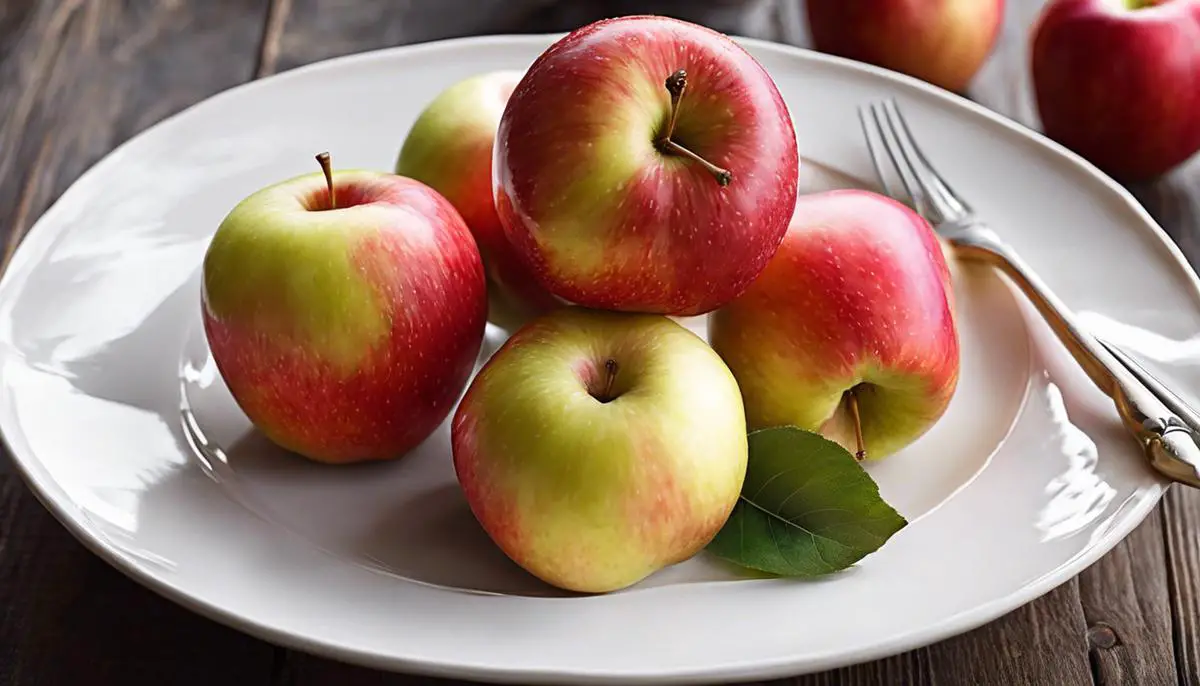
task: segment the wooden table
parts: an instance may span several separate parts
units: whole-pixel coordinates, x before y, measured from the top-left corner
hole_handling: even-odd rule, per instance
[[[4,262],[33,222],[70,183],[117,144],[172,113],[231,86],[334,55],[458,35],[566,30],[599,16],[649,11],[691,13],[683,1],[413,0],[0,0],[0,230],[4,230]],[[0,460],[0,684],[49,685],[117,684],[138,676],[159,684],[256,684],[279,686],[451,683],[362,670],[276,647],[192,614],[133,583],[84,549],[37,502],[4,455]],[[972,633],[890,659],[776,684],[1200,684],[1200,613],[1196,589],[1200,581],[1200,495],[1175,488],[1146,522],[1099,563],[1053,592]],[[1035,127],[1025,66],[1025,36],[1043,0],[1009,0],[1007,24],[992,59],[977,79],[970,96],[1008,116]],[[1165,179],[1131,189],[1194,261],[1200,256],[1200,160]],[[707,1],[701,19],[722,30],[800,44],[807,41],[798,0]]]

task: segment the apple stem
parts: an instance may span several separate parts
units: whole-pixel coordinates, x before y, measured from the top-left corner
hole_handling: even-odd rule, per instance
[[[687,85],[687,75],[685,69],[679,69],[666,79],[665,86],[671,97],[671,111],[667,129],[663,137],[663,141],[669,141],[674,132],[678,114],[678,106]]]
[[[327,184],[329,195],[329,209],[336,209],[336,202],[330,155],[328,152],[323,152],[316,155],[316,159],[320,165],[324,174]]]
[[[678,115],[680,102],[687,86],[687,77],[686,70],[680,69],[674,72],[666,79],[665,86],[671,96],[671,109],[666,131],[658,140],[659,147],[665,152],[669,152],[686,157],[700,164],[714,176],[720,186],[724,187],[729,185],[732,180],[731,172],[712,163],[671,139],[675,131]]]
[[[618,364],[614,359],[608,358],[605,363],[606,380],[602,396],[602,402],[609,402],[612,398],[612,393],[613,387],[618,370]]]
[[[867,455],[864,443],[861,420],[857,397],[855,390],[851,389],[848,393],[847,402],[852,421],[855,434],[856,444],[857,451],[855,455],[856,460],[863,461]]]
[[[719,184],[723,187],[729,185],[732,179],[732,174],[727,170],[715,165],[693,152],[675,142],[670,140],[663,141],[663,147],[667,150],[686,157],[699,163],[706,168],[709,172],[713,174]]]

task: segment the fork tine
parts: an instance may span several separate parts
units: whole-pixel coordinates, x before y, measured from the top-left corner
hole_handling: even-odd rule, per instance
[[[908,142],[899,128],[886,102],[880,108],[883,112],[887,131],[890,135],[890,142],[896,147],[892,154],[898,168],[903,168],[914,177],[914,183],[919,189],[920,202],[915,206],[918,212],[932,223],[937,224],[945,219],[937,203],[928,201],[930,185],[922,169],[914,162],[915,154],[910,154]]]
[[[870,107],[870,112],[876,129],[883,144],[886,153],[898,175],[914,209],[920,214],[925,215],[927,208],[926,196],[919,179],[913,173],[912,165],[900,160],[904,154],[903,147],[899,145],[894,132],[889,137],[888,132],[889,127],[885,126],[886,111],[881,115],[882,106],[874,102]]]
[[[884,170],[887,164],[883,157],[885,152],[881,147],[882,143],[876,143],[876,137],[882,138],[882,133],[877,124],[873,127],[868,123],[867,106],[859,106],[857,112],[863,135],[870,153],[871,161],[877,177],[885,192],[889,196],[895,198],[899,196],[899,192],[893,185]],[[872,130],[876,132],[872,136]]]
[[[912,133],[904,116],[895,100],[890,98],[885,105],[885,112],[888,117],[890,127],[901,143],[905,159],[913,168],[914,172],[925,191],[948,209],[953,215],[961,216],[971,212],[971,207],[955,193],[927,159]],[[940,214],[947,215],[947,211],[937,208]],[[910,148],[914,156],[907,155]],[[952,218],[943,215],[942,219]]]

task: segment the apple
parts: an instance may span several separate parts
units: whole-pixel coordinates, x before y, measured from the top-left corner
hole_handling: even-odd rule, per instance
[[[1200,149],[1200,24],[1200,0],[1061,0],[1048,3],[1034,26],[1031,44],[1031,72],[1038,110],[1045,133],[1122,181],[1142,181],[1157,177],[1185,161]]]
[[[406,136],[395,164],[396,173],[422,182],[440,192],[459,211],[477,242],[489,281],[490,319],[505,326],[512,326],[559,305],[559,301],[544,290],[520,260],[505,235],[494,207],[492,191],[492,152],[498,125],[508,98],[522,75],[521,71],[499,70],[476,75],[456,82],[439,93],[421,112]]]
[[[795,202],[799,159],[791,117],[771,77],[746,51],[721,33],[683,21],[658,16],[628,16],[594,22],[561,38],[536,59],[512,93],[500,123],[494,153],[494,191],[497,210],[509,239],[545,289],[566,301],[591,308],[687,316],[708,312],[742,292],[764,267],[781,240]]]
[[[963,93],[991,51],[1003,21],[1005,0],[807,0],[807,14],[813,45],[819,51],[876,65],[913,76],[953,92]]]
[[[576,592],[597,593],[626,588],[661,568],[691,557],[711,541],[728,517],[739,496],[748,460],[744,408],[737,384],[726,366],[702,338],[663,315],[599,311],[570,306],[547,313],[522,327],[490,358],[470,385],[452,420],[453,461],[459,483],[475,517],[501,550],[530,573],[555,586]]]
[[[887,197],[863,190],[837,190],[802,196],[781,247],[758,280],[741,296],[709,317],[711,343],[732,370],[743,394],[750,429],[789,425],[820,432],[863,458],[881,459],[912,443],[943,415],[957,386],[960,361],[950,272],[938,240],[928,223],[911,209]]]
[[[486,285],[481,259],[470,233],[458,212],[437,192],[418,181],[387,173],[359,170],[331,171],[327,154],[318,156],[326,172],[299,176],[259,190],[240,201],[222,221],[202,259],[202,316],[212,356],[235,401],[258,430],[282,447],[318,462],[339,463],[398,458],[427,437],[447,416],[466,385],[482,343],[486,319]]]

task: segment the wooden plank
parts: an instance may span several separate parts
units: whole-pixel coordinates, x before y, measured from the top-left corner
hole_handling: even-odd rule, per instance
[[[930,649],[924,648],[888,658],[840,669],[786,679],[765,682],[760,686],[889,686],[900,684],[907,686],[931,686],[938,682],[932,668]]]
[[[325,686],[333,684],[340,686],[472,686],[469,682],[411,675],[389,673],[350,665],[297,652],[290,652],[271,686]]]
[[[267,0],[216,0],[203,3],[90,0],[23,0],[15,4],[24,10],[8,16],[0,27],[8,31],[0,40],[0,162],[0,229],[5,232],[6,255],[47,205],[88,166],[130,135],[202,98],[250,78]]]
[[[273,647],[203,618],[139,586],[78,544],[29,492],[17,476],[0,476],[0,683],[16,686],[74,686],[80,684],[120,684],[140,679],[157,684],[208,686],[215,684],[268,684],[275,656]]]
[[[887,659],[821,674],[777,682],[771,686],[877,686],[904,685],[1039,686],[1052,683],[1058,686],[1088,686],[1092,683],[1082,631],[1084,626],[1076,582],[1071,581],[1039,599],[979,629],[924,648]]]
[[[1158,683],[1176,683],[1177,677],[1174,660],[1167,567],[1163,541],[1163,512],[1159,510],[1152,513],[1143,524],[1108,554],[1079,576],[1080,599],[1087,626],[1086,634],[1094,676],[1097,684]]]
[[[1200,567],[1200,491],[1174,486],[1167,494],[1163,507],[1163,521],[1170,608],[1173,630],[1174,657],[1180,684],[1200,686]],[[1163,180],[1133,190],[1141,201],[1175,241],[1193,265],[1200,264],[1200,155]]]
[[[789,34],[784,32],[779,15],[789,3],[776,0],[738,0],[734,2],[695,3],[691,0],[599,0],[562,2],[553,0],[510,0],[483,2],[476,0],[443,0],[421,3],[397,3],[366,0],[273,0],[272,21],[264,44],[260,74],[269,74],[323,59],[375,49],[454,37],[490,34],[563,32],[605,17],[637,13],[658,13],[701,22],[718,29],[735,34],[771,39],[785,39]]]
[[[1077,582],[1072,580],[1046,595],[973,632],[930,647],[931,667],[937,683],[1015,686],[1053,684],[1060,686],[1083,686],[1092,683],[1083,634],[1084,620],[1080,607]]]
[[[1174,627],[1174,651],[1179,683],[1200,686],[1200,589],[1200,506],[1200,492],[1175,486],[1167,495],[1164,506],[1164,530],[1168,567],[1168,581],[1172,620]]]
[[[0,258],[0,271],[6,265],[27,226],[39,173],[45,167],[49,144],[47,132],[33,116],[42,84],[54,69],[63,46],[62,39],[81,6],[80,1],[48,2],[25,0],[15,4],[11,13],[5,11],[0,28],[0,177],[4,182],[0,187],[0,229],[6,233]]]
[[[0,14],[0,228],[5,260],[39,214],[88,166],[124,139],[161,118],[251,76],[266,9],[266,0],[8,0]],[[12,471],[0,474],[0,684],[60,685],[124,683],[137,676],[161,684],[268,683],[276,654],[272,647],[203,619],[135,584],[82,547],[45,510]]]
[[[544,0],[506,0],[502,2],[480,2],[476,0],[441,0],[437,2],[399,3],[376,0],[272,0],[270,31],[265,35],[262,50],[264,57],[259,74],[269,74],[328,58],[370,50],[458,36],[550,30],[562,4]]]

